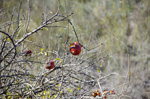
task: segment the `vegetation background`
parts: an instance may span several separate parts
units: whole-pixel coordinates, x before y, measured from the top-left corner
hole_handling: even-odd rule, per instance
[[[81,55],[73,57],[69,53],[69,46],[65,46],[78,40],[75,34],[71,25],[66,21],[61,21],[57,23],[53,23],[50,27],[46,27],[34,34],[29,36],[24,42],[17,47],[17,56],[16,60],[24,62],[22,64],[16,64],[26,68],[22,70],[26,70],[34,75],[40,75],[47,70],[43,69],[44,65],[47,60],[55,60],[57,65],[62,65],[61,61],[59,60],[63,60],[63,65],[69,63],[75,64],[81,61],[77,61],[85,58],[86,64],[77,65],[70,70],[68,69],[69,73],[72,70],[78,71],[81,70],[86,71],[86,73],[97,78],[106,77],[105,81],[101,81],[101,85],[102,89],[107,89],[114,90],[116,94],[107,98],[112,99],[150,99],[150,0],[60,0],[60,13],[65,16],[74,13],[68,17],[71,21],[77,33],[79,41],[86,48],[82,48]],[[20,10],[20,19],[22,19],[19,24],[20,29],[19,29],[14,38],[16,42],[29,32],[33,31],[36,28],[41,25],[42,21],[42,17],[48,14],[47,19],[52,16],[57,12],[59,2],[56,0],[4,0],[0,0],[0,30],[8,32],[8,28],[11,35],[17,25],[15,23],[9,27],[8,23],[17,21],[19,9]],[[55,90],[54,92],[55,96],[54,95],[48,96],[49,94],[47,90],[41,92],[40,97],[45,98],[70,98],[69,96],[75,96],[72,98],[87,98],[82,96],[89,96],[88,98],[92,98],[90,92],[85,95],[79,93],[82,93],[81,89],[85,87],[89,91],[100,89],[98,84],[94,86],[90,87],[85,85],[78,87],[78,93],[71,85],[66,83],[66,86],[71,86],[66,90],[70,90],[64,94],[68,94],[68,96],[59,95],[59,93],[57,97]],[[27,62],[22,61],[27,59],[23,58],[19,55],[27,49],[31,49],[33,53],[32,58],[29,58],[30,62]],[[10,90],[10,93],[4,94],[0,94],[2,98],[13,95]],[[83,67],[88,64],[92,64],[86,69],[84,70]],[[37,60],[41,64],[33,63],[31,62]],[[30,1],[30,18],[29,15],[29,1]],[[5,36],[0,34],[0,40]],[[69,56],[65,59],[64,53]],[[56,72],[50,75],[55,77]],[[28,18],[30,22],[27,29]],[[7,72],[5,71],[0,74],[7,74]],[[48,57],[45,53],[50,53]],[[85,78],[87,82],[90,78]],[[75,75],[78,75],[78,72],[75,72]],[[1,86],[1,90],[5,90]],[[75,91],[78,94],[74,95]],[[22,3],[20,8],[20,2]],[[82,76],[84,80],[84,76]]]

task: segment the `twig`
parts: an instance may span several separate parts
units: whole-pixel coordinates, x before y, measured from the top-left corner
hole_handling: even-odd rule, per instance
[[[11,64],[17,53],[16,50],[16,46],[14,42],[14,41],[9,34],[5,32],[0,30],[0,32],[6,35],[7,37],[8,35],[8,39],[9,37],[11,41],[13,45],[13,46],[3,57],[0,61],[0,63],[8,56],[13,49],[15,50],[14,55],[11,59],[12,60],[8,63]],[[9,65],[7,65],[1,69],[0,72],[5,68]],[[0,53],[1,56],[2,52],[2,50]]]

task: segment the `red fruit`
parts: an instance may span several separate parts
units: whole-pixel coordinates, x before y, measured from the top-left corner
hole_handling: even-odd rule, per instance
[[[92,96],[95,97],[98,95],[96,93],[92,93]]]
[[[75,42],[73,43],[79,45],[79,43],[77,42]]]
[[[24,52],[25,56],[31,56],[32,52],[31,50],[27,50]]]
[[[101,96],[101,92],[100,94],[99,90],[95,90],[93,94],[94,95],[95,93],[97,97],[97,94],[100,98]]]
[[[104,95],[102,96],[107,96],[109,92],[108,90],[104,90],[102,94]]]
[[[52,61],[50,61],[46,63],[45,68],[50,70],[54,68],[55,66],[54,62]]]
[[[115,94],[115,93],[112,89],[110,92],[111,94]]]
[[[78,42],[74,42],[73,44],[70,44],[70,50],[71,54],[75,55],[79,55],[81,51],[81,44],[80,46]]]
[[[101,96],[101,94],[98,90],[97,94],[100,98]]]

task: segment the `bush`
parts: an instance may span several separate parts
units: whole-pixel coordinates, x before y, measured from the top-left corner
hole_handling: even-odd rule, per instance
[[[148,86],[149,82],[149,57],[147,54],[149,51],[148,44],[149,46],[149,8],[148,10],[149,1],[144,1],[137,0],[133,1],[107,0],[103,1],[99,0],[94,1],[90,0],[63,1],[45,0],[44,2],[40,0],[28,0],[28,2],[20,0],[16,1],[15,0],[7,1],[8,0],[2,1],[0,11],[0,89],[0,96],[3,98],[67,98],[88,98],[97,97],[106,99],[107,98],[129,98],[148,97],[146,93],[150,91]],[[80,55],[74,55],[70,53],[70,47],[76,41],[82,46]],[[55,62],[55,67],[49,70],[45,69],[45,65],[51,65],[51,63],[46,63],[51,60]]]

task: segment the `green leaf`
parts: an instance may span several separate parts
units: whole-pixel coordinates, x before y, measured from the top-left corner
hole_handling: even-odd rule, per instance
[[[102,67],[102,65],[99,66]]]
[[[130,76],[131,74],[129,71],[128,75]]]
[[[15,83],[16,85],[20,83],[19,82],[17,79]]]
[[[41,48],[40,51],[41,49],[41,54],[43,54],[43,50],[45,49]]]
[[[43,97],[42,95],[43,99],[45,99],[45,98],[44,94]]]
[[[44,27],[41,29],[48,31],[48,28]]]
[[[7,92],[6,95],[10,95],[10,92]]]
[[[100,71],[98,67],[97,70],[98,74]]]
[[[8,99],[12,99],[12,96],[8,96]]]
[[[55,85],[58,87],[61,86],[60,82],[59,84]]]
[[[45,96],[47,92],[47,91],[45,89],[43,92]]]
[[[62,91],[60,91],[60,94],[62,94]]]
[[[50,95],[48,95],[48,98],[50,98]]]
[[[30,74],[30,77],[33,78],[34,78],[34,74]]]
[[[27,88],[30,88],[29,84],[28,86],[27,84]]]
[[[19,27],[21,27],[21,24],[19,24]]]
[[[70,94],[72,91],[72,89],[69,89]]]
[[[61,60],[61,58],[56,58],[56,60]]]
[[[56,98],[56,95],[53,95],[53,98]]]
[[[35,53],[36,56],[38,53]]]
[[[10,41],[10,38],[5,39],[8,41]]]
[[[81,90],[81,87],[78,86],[78,88],[77,86],[78,90]]]

